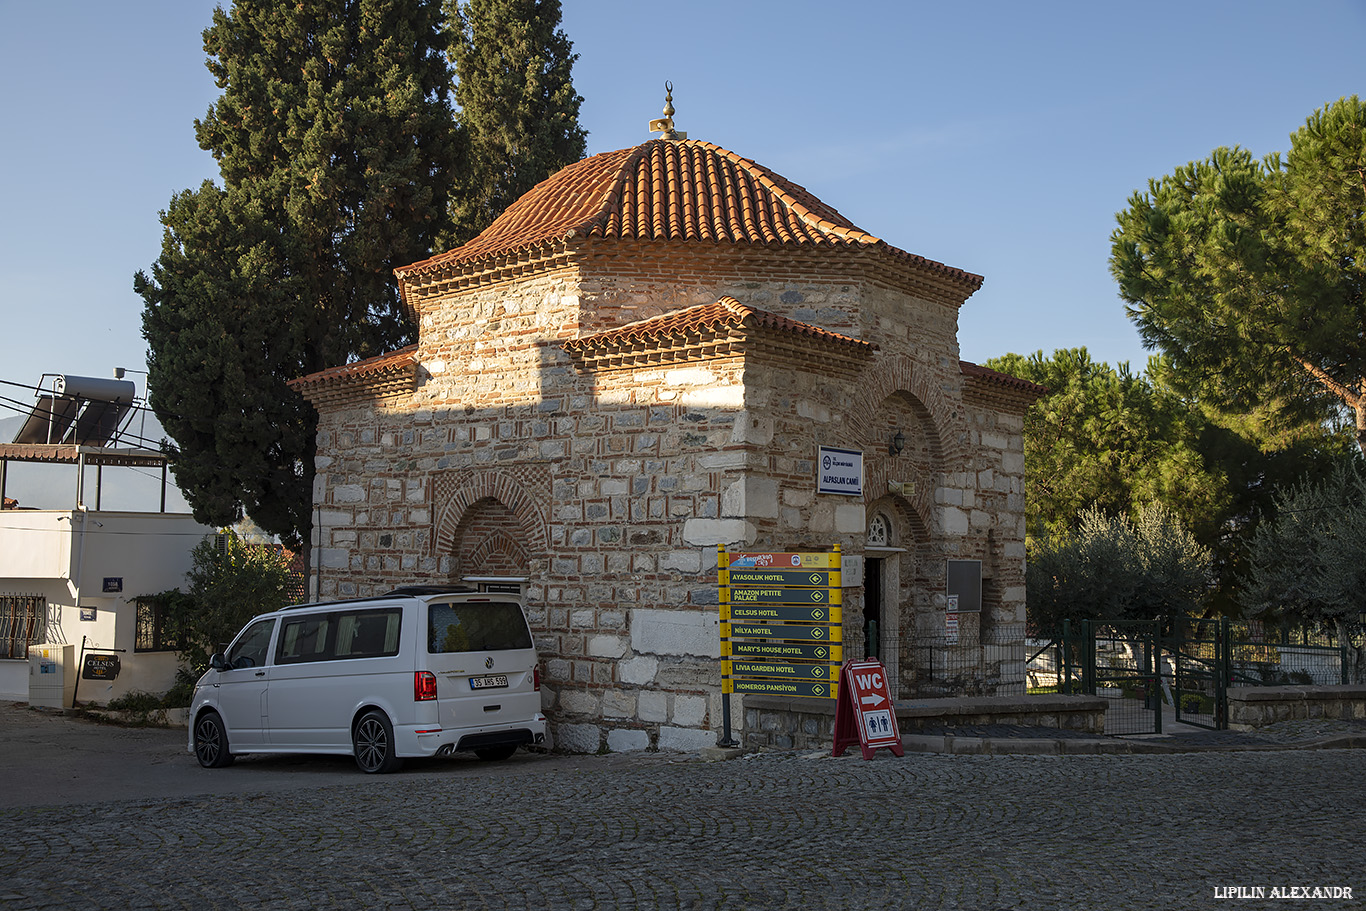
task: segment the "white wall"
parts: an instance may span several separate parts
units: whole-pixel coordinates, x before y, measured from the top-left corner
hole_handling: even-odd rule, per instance
[[[80,514],[70,511],[48,511],[4,510],[0,515],[0,587],[10,579],[52,579],[69,577],[72,538],[72,517]]]
[[[49,603],[49,618],[43,641],[74,644],[79,659],[80,647],[120,650],[120,675],[114,682],[80,681],[78,700],[102,702],[130,691],[164,692],[173,683],[176,664],[174,653],[136,653],[136,597],[184,587],[193,548],[215,529],[198,524],[190,515],[153,513],[7,510],[0,514],[0,591],[44,595]],[[26,699],[28,663],[0,661],[0,698],[13,698],[22,667],[23,691]],[[81,620],[81,608],[94,609],[94,620]],[[105,580],[121,590],[105,592]]]
[[[24,660],[16,660],[0,659],[0,700],[23,702],[28,700],[29,663]]]

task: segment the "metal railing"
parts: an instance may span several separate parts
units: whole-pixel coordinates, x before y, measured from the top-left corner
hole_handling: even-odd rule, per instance
[[[1009,624],[971,635],[957,636],[920,633],[903,645],[903,672],[910,671],[910,679],[906,681],[917,697],[1022,695],[1027,691],[1026,666],[1032,649],[1027,648],[1024,624]]]
[[[1065,622],[1056,635],[1038,635],[1030,640],[1026,671],[1030,692],[1085,693],[1109,698],[1105,730],[1112,733],[1161,732],[1163,706],[1179,721],[1216,729],[1227,727],[1227,692],[1230,688],[1285,685],[1328,685],[1352,683],[1351,662],[1354,651],[1321,631],[1312,635],[1219,618],[1172,617],[1154,621],[1102,624],[1091,621]]]
[[[44,634],[47,604],[45,596],[28,594],[0,594],[0,658],[27,659],[29,646],[41,640]]]

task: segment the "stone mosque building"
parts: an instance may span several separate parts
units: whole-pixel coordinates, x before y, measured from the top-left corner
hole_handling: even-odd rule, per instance
[[[958,359],[958,313],[983,278],[898,249],[859,228],[797,184],[729,150],[676,133],[665,119],[663,137],[573,163],[537,186],[467,245],[397,270],[403,301],[420,332],[415,346],[304,377],[293,384],[319,412],[314,544],[319,560],[314,596],[326,599],[382,594],[400,584],[453,582],[522,592],[543,662],[543,699],[557,746],[577,750],[695,749],[715,744],[723,724],[716,551],[843,551],[843,657],[880,656],[898,697],[938,695],[948,666],[971,669],[956,691],[990,694],[1022,683],[1025,590],[1023,414],[1041,388]],[[820,483],[818,456],[830,450],[861,456],[856,487],[831,492]],[[738,730],[755,706],[799,716],[821,700],[737,696],[730,711]]]

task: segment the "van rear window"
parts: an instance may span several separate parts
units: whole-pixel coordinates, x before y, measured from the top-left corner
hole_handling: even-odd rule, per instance
[[[429,606],[429,654],[520,649],[532,648],[531,637],[520,606],[514,602],[489,601],[485,602],[434,603]]]

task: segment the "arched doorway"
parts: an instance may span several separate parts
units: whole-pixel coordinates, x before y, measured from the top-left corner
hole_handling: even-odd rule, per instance
[[[863,655],[855,657],[878,658],[886,668],[892,694],[898,693],[900,659],[901,605],[901,562],[907,551],[900,544],[901,538],[894,515],[888,509],[875,509],[869,521],[865,542],[863,576]]]

